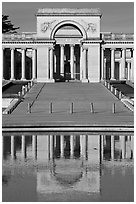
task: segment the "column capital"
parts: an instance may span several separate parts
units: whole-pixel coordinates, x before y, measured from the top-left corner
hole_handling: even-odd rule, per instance
[[[16,48],[15,47],[11,47],[10,50],[15,50]]]
[[[74,47],[76,45],[74,44],[70,44],[70,47]]]
[[[126,50],[126,48],[121,48],[121,51]]]
[[[102,47],[103,52],[106,48],[104,47],[105,48]]]
[[[112,50],[110,51],[115,50],[117,49],[113,47],[109,49]]]
[[[28,49],[26,48],[21,48],[21,51]]]
[[[64,44],[60,44],[60,47],[64,47],[66,45]]]

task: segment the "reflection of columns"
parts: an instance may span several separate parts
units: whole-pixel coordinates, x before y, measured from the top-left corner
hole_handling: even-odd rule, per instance
[[[134,152],[133,153],[134,150],[134,136],[132,134],[131,139],[131,147],[132,155]]]
[[[60,65],[60,71],[62,76],[64,76],[64,45],[60,45],[61,51],[60,49],[61,54]]]
[[[122,55],[121,64],[121,79],[125,79],[125,74],[126,60],[126,51],[123,47],[122,51]]]
[[[70,47],[70,59],[71,73],[71,78],[74,78],[74,45],[71,44]]]
[[[114,135],[111,135],[111,159],[114,160],[114,154],[115,144],[114,139]]]
[[[101,163],[103,161],[104,155],[104,135],[100,135],[101,139]]]
[[[83,145],[84,147],[83,140],[83,135],[80,135],[80,157],[83,157],[84,152],[83,151]]]
[[[14,52],[14,48],[11,48],[11,76],[10,80],[13,80],[14,78],[14,57],[15,59]]]
[[[23,158],[26,158],[26,150],[25,137],[26,136],[22,135],[22,148],[21,146],[22,154]]]
[[[32,150],[34,158],[37,159],[37,137],[38,136],[34,135],[32,137]]]
[[[82,66],[83,68],[82,60],[82,56],[83,54],[82,49],[82,45],[80,48],[80,81],[83,77],[83,71]]]
[[[25,56],[26,52],[25,54],[25,49],[22,49],[22,76],[21,80],[24,80],[25,78]]]
[[[36,51],[37,50],[33,49],[32,54],[32,79],[36,79]]]
[[[126,156],[126,147],[125,136],[120,136],[121,148],[122,155],[122,159],[124,159]]]
[[[15,157],[15,153],[14,140],[14,136],[11,136],[11,156],[13,160]]]
[[[70,137],[70,149],[71,157],[75,156],[74,155],[74,136],[72,134]]]
[[[64,155],[64,135],[62,135],[60,136],[61,148],[61,157],[65,156]]]
[[[115,69],[115,48],[111,48],[111,80],[114,80],[115,79],[114,75]]]
[[[50,159],[53,159],[53,135],[50,135]]]
[[[102,48],[101,51],[101,80],[105,79],[104,78],[104,50],[106,50]]]
[[[127,79],[130,80],[130,62],[128,62],[128,67],[127,71],[128,69],[128,74]]]

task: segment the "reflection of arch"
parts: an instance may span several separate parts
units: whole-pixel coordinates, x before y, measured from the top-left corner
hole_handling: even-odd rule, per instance
[[[51,33],[51,39],[53,39],[56,32],[59,28],[66,25],[67,24],[73,25],[73,26],[77,27],[77,30],[78,28],[81,32],[83,36],[83,39],[86,39],[86,35],[87,36],[85,31],[83,27],[78,23],[74,21],[68,20],[64,20],[66,21],[63,21],[57,24],[54,28]]]
[[[75,185],[77,183],[82,179],[83,175],[83,170],[84,172],[83,165],[83,161],[79,160],[72,159],[68,160],[58,159],[56,161],[54,158],[50,164],[50,171],[55,180],[60,183],[60,184],[65,186],[70,185]],[[78,169],[77,167],[78,165]]]

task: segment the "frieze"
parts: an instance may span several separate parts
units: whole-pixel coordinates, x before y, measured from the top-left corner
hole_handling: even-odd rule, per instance
[[[49,27],[51,30],[51,24],[53,24],[56,20],[53,21],[49,22],[45,22],[41,24],[41,30],[44,34],[46,32]]]

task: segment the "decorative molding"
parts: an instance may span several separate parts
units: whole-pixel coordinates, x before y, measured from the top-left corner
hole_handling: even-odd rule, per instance
[[[41,24],[41,30],[44,34],[46,32],[49,27],[51,30],[51,24],[53,24],[56,20],[53,21],[49,22],[45,22]]]
[[[93,33],[97,32],[97,24],[95,23],[88,23],[88,26],[86,30],[87,32],[91,30],[92,32]]]

